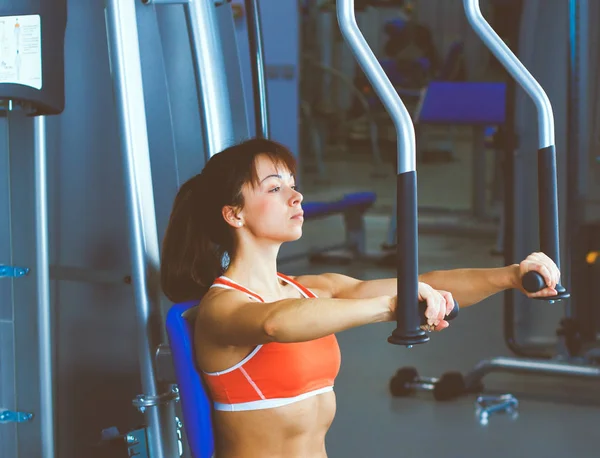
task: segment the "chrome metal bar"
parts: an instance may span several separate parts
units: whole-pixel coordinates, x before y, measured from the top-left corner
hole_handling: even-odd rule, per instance
[[[488,23],[482,15],[479,4],[479,0],[463,0],[464,7],[468,21],[474,30],[484,42],[488,48],[529,95],[535,104],[538,112],[539,134],[538,149],[544,148],[555,145],[555,131],[553,111],[548,97],[542,87]]]
[[[600,367],[588,365],[578,364],[556,361],[547,361],[532,359],[526,359],[502,357],[498,357],[481,361],[475,367],[465,378],[466,387],[472,387],[487,374],[493,372],[504,372],[520,374],[529,374],[533,373],[543,375],[560,375],[583,378],[600,378]]]
[[[48,220],[47,162],[46,135],[46,120],[44,116],[36,116],[34,120],[35,213],[36,253],[36,272],[38,303],[38,329],[40,392],[40,417],[42,452],[42,458],[53,458],[56,452],[55,433],[55,394],[53,360],[53,351],[55,347],[52,336],[52,328],[50,290]]]
[[[264,54],[260,11],[259,0],[245,0],[249,46],[250,50],[254,103],[254,108],[256,136],[267,139],[270,137],[267,90],[265,72]]]
[[[161,387],[157,381],[154,352],[158,345],[165,340],[164,325],[160,304],[160,286],[158,278],[159,264],[159,249],[153,191],[142,74],[139,47],[139,41],[134,0],[106,0],[106,22],[112,74],[124,168],[129,215],[132,275],[137,311],[137,330],[141,380],[144,396],[154,398],[161,395]],[[149,451],[152,458],[169,458],[178,456],[178,448],[173,401],[146,408]]]
[[[234,141],[233,124],[231,109],[232,103],[229,96],[225,66],[219,28],[216,13],[216,7],[213,1],[201,0],[191,0],[185,6],[186,16],[190,38],[198,92],[200,112],[202,120],[204,143],[207,159],[227,148]]]
[[[391,117],[397,132],[398,166],[398,174],[416,170],[416,142],[414,126],[410,115],[399,95],[387,76],[357,25],[354,8],[355,0],[337,0],[337,10],[338,20],[342,34],[347,42],[355,57],[371,83],[372,87],[383,103]]]

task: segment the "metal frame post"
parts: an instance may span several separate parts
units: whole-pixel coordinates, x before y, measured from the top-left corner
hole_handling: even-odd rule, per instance
[[[230,100],[220,35],[216,12],[217,7],[213,1],[195,0],[184,5],[190,39],[198,92],[200,110],[203,129],[204,144],[208,159],[227,148],[235,140],[231,112],[232,101]]]
[[[265,72],[264,53],[260,9],[258,0],[245,0],[249,44],[251,59],[251,63],[255,124],[256,134],[258,137],[268,139],[270,135],[268,108],[268,102]]]
[[[40,389],[40,418],[42,453],[42,458],[54,458],[56,451],[55,432],[55,389],[53,363],[55,347],[52,334],[51,304],[50,297],[50,280],[48,228],[47,154],[46,141],[46,121],[45,116],[37,116],[34,120],[35,215],[36,253],[36,278],[38,299],[37,303]]]
[[[129,212],[131,257],[132,261],[132,283],[134,287],[137,312],[137,328],[141,381],[144,395],[138,398],[139,410],[146,413],[149,451],[152,458],[171,458],[179,455],[173,399],[170,393],[160,394],[161,387],[157,380],[154,356],[156,349],[165,340],[164,321],[160,305],[160,286],[158,278],[159,264],[159,250],[146,119],[136,14],[134,0],[106,0],[105,9],[109,53],[119,127]]]

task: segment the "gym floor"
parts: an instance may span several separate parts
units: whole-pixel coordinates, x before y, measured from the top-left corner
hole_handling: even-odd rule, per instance
[[[363,327],[338,334],[342,355],[342,368],[336,383],[338,406],[336,418],[327,437],[327,447],[330,458],[363,458],[386,457],[428,458],[434,456],[442,458],[570,457],[585,458],[598,457],[597,440],[588,428],[596,425],[600,409],[598,384],[590,381],[526,375],[490,374],[484,378],[485,393],[493,395],[511,393],[519,400],[519,415],[516,419],[504,414],[491,415],[489,424],[482,426],[475,414],[475,393],[449,402],[436,402],[430,392],[420,393],[404,398],[393,398],[388,389],[390,379],[399,367],[414,366],[424,377],[438,377],[448,371],[469,372],[480,360],[498,356],[513,356],[504,343],[502,332],[502,295],[497,295],[462,312],[448,330],[432,334],[429,343],[409,349],[388,344],[387,339],[394,327],[391,323]],[[357,155],[350,160],[332,152],[326,156],[330,183],[319,184],[310,173],[304,175],[303,190],[307,201],[349,191],[372,190],[378,191],[378,202],[366,219],[369,249],[376,250],[385,238],[395,185],[394,166],[388,163],[389,177],[375,180],[369,176],[370,160],[369,155]],[[422,234],[419,240],[420,271],[465,267],[492,267],[501,265],[503,259],[489,254],[495,243],[495,233],[475,237]],[[467,143],[463,142],[456,150],[456,162],[419,165],[419,202],[424,205],[445,205],[453,209],[467,209],[470,201],[470,152]],[[362,264],[342,266],[320,266],[299,261],[279,267],[282,271],[293,275],[333,271],[364,279],[394,277],[394,270]],[[306,223],[304,236],[290,252],[319,243],[335,242],[343,232],[342,217],[333,217],[324,220]]]

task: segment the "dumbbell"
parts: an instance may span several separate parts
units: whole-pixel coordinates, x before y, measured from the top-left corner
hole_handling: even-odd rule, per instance
[[[448,372],[443,374],[441,378],[435,378],[419,377],[418,372],[414,367],[405,367],[398,370],[394,377],[390,381],[390,388],[391,394],[395,397],[403,397],[408,396],[418,391],[425,392],[433,392],[434,399],[438,401],[445,401],[454,399],[468,392],[481,391],[483,387],[481,384],[473,389],[467,389],[463,375],[459,372]]]

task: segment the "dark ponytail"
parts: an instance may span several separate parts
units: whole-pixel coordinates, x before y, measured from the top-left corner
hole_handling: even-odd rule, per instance
[[[177,193],[162,245],[161,262],[161,287],[166,296],[173,302],[181,302],[200,299],[210,285],[209,277],[215,278],[220,275],[218,256],[218,250],[210,240],[210,236],[199,220],[198,213],[203,213],[198,207],[202,200],[197,198],[197,194],[201,187],[202,175],[197,175],[184,184]]]
[[[161,286],[164,293],[170,300],[176,303],[201,299],[216,278],[223,274],[226,260],[233,255],[234,243],[233,231],[222,216],[223,206],[243,207],[242,186],[246,183],[258,183],[255,167],[255,158],[260,154],[267,154],[274,162],[283,164],[294,174],[295,162],[292,154],[283,146],[270,140],[254,139],[232,147],[212,157],[207,163],[202,173],[193,177],[181,186],[175,198],[170,218],[162,245],[161,262]]]

